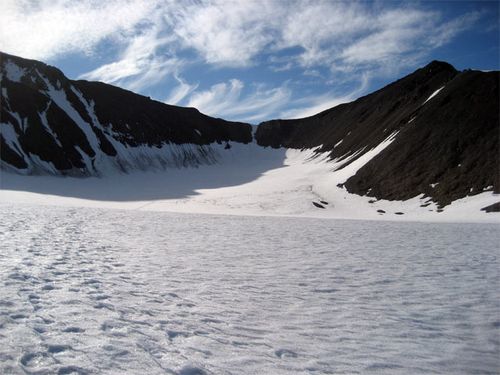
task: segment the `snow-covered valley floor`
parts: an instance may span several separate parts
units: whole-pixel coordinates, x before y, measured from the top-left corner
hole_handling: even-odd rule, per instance
[[[313,151],[263,149],[253,145],[215,146],[219,163],[191,168],[121,174],[114,172],[101,177],[79,178],[17,175],[0,171],[0,374],[195,374],[448,373],[498,373],[500,369],[499,214],[479,210],[500,200],[491,190],[462,199],[438,212],[435,204],[420,196],[404,202],[375,200],[350,194],[339,186],[394,139],[394,135],[344,168],[341,161],[327,162],[324,156],[314,157]]]
[[[58,207],[2,203],[0,207],[0,374],[254,374],[389,373],[404,374],[433,373],[462,374],[499,373],[500,289],[498,252],[499,234],[497,224],[450,224],[333,220],[302,218],[208,215],[91,208]]]
[[[500,223],[500,214],[480,211],[485,207],[500,201],[500,196],[488,191],[477,193],[454,202],[441,212],[433,201],[421,195],[406,201],[385,201],[351,194],[336,185],[343,183],[372,158],[393,141],[395,135],[390,135],[387,140],[346,166],[350,158],[337,161],[328,161],[327,155],[316,155],[313,150],[272,149],[259,147],[255,144],[246,145],[234,143],[231,149],[225,150],[223,145],[212,145],[218,155],[219,163],[211,165],[201,165],[197,168],[171,168],[163,171],[133,172],[129,174],[107,173],[101,177],[79,178],[44,176],[23,176],[0,171],[0,203],[20,203],[80,207],[94,207],[173,212],[268,216],[284,216],[353,219],[442,222],[481,222]],[[322,209],[314,204],[322,204]]]

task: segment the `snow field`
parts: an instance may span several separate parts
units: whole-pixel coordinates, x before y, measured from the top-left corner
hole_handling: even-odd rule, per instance
[[[451,373],[455,374],[496,373],[499,367],[500,297],[497,224],[449,224],[330,220],[297,218],[226,216],[102,209],[0,204],[2,219],[0,223],[0,374],[248,374],[363,373],[406,374]]]
[[[315,154],[314,150],[293,150],[262,148],[253,143],[248,145],[233,143],[231,149],[225,150],[223,145],[213,144],[209,146],[214,155],[218,155],[217,162],[192,168],[169,168],[163,171],[145,172],[135,172],[130,174],[110,173],[99,178],[95,177],[81,178],[42,176],[20,176],[5,172],[0,173],[0,202],[85,207],[97,207],[172,212],[270,216],[293,216],[350,219],[449,222],[485,222],[500,223],[500,216],[496,213],[486,213],[480,209],[499,201],[500,197],[489,191],[459,200],[446,207],[443,212],[438,212],[435,204],[422,196],[418,196],[406,201],[387,201],[354,195],[337,186],[345,181],[392,142],[398,134],[391,134],[383,143],[348,164],[354,155],[348,156],[344,159],[329,161],[326,154]],[[322,210],[313,204],[321,201],[327,202]]]

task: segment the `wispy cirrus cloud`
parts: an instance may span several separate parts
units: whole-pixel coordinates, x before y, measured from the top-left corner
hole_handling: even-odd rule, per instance
[[[142,33],[131,37],[126,48],[119,56],[117,61],[101,66],[93,71],[87,72],[79,76],[78,79],[96,80],[119,85],[132,90],[139,90],[161,80],[168,74],[176,72],[181,66],[183,62],[177,56],[162,49],[173,41],[172,36],[162,36],[158,28],[155,26]]]
[[[151,17],[158,5],[156,1],[124,0],[94,1],[54,0],[41,0],[37,1],[23,0],[1,0],[0,5],[0,12],[2,19],[0,26],[0,44],[3,51],[29,58],[46,60],[69,53],[76,52],[92,54],[96,45],[106,38],[112,38],[116,40],[128,38],[140,24],[145,23]]]
[[[272,116],[294,117],[308,115],[365,93],[369,86],[357,83],[359,76],[397,77],[399,71],[426,62],[430,54],[476,24],[484,14],[478,11],[465,12],[460,15],[445,15],[440,8],[420,3],[411,3],[311,0],[270,1],[266,0],[186,0],[179,2],[171,0],[111,0],[104,2],[93,0],[2,0],[0,4],[0,49],[6,52],[49,61],[68,54],[80,53],[89,56],[106,51],[106,63],[79,73],[79,78],[102,81],[139,91],[163,84],[164,90],[160,97],[172,104],[187,104],[213,115],[254,122]],[[313,80],[318,90],[306,94],[299,85],[287,85],[288,80],[301,81]],[[193,65],[205,71],[209,78],[205,83],[199,75],[189,77],[188,68]],[[231,69],[231,75],[227,74],[214,85],[213,72]],[[329,86],[331,82],[349,82],[343,92]],[[270,73],[280,77],[281,81],[269,82]],[[247,73],[252,69],[267,73],[260,76]]]
[[[102,40],[110,37],[125,47],[122,54],[128,57],[137,44],[146,41],[145,45],[155,49],[154,45],[167,44],[176,55],[187,49],[192,49],[208,64],[222,67],[226,66],[241,67],[261,64],[258,58],[262,53],[274,55],[285,49],[295,47],[299,48],[286,64],[292,61],[303,67],[352,65],[369,63],[375,64],[388,58],[396,59],[401,55],[431,50],[446,43],[458,33],[467,29],[480,17],[479,12],[470,12],[445,22],[439,11],[420,8],[418,4],[410,5],[387,4],[382,6],[372,3],[295,0],[279,2],[261,0],[233,1],[222,0],[173,2],[169,1],[111,0],[103,3],[92,0],[42,0],[35,2],[24,0],[5,0],[1,2],[2,20],[0,27],[0,40],[5,51],[29,57],[44,59],[70,52],[91,53]],[[135,63],[128,58],[119,60],[102,68],[100,72],[105,79],[114,79],[118,76],[147,68],[147,64]],[[159,63],[151,58],[151,66]]]
[[[264,120],[269,119],[269,115],[274,114],[281,118],[295,118],[308,117],[340,104],[350,102],[359,97],[369,86],[370,78],[368,74],[362,74],[356,87],[348,93],[341,94],[331,91],[320,94],[305,97],[293,98],[293,92],[287,85],[271,88],[264,85],[258,85],[244,92],[245,85],[242,81],[235,79],[213,85],[207,90],[193,93],[187,105],[191,107],[195,107],[204,113],[215,116],[222,116],[227,119],[240,120],[254,123]]]
[[[333,92],[328,92],[317,95],[314,95],[292,101],[288,106],[290,108],[281,112],[279,117],[290,119],[308,117],[341,104],[351,102],[364,93],[369,86],[370,79],[369,74],[365,73],[360,76],[359,85],[349,92],[341,94]]]
[[[182,46],[196,50],[208,63],[223,66],[246,66],[252,63],[252,59],[273,42],[279,23],[279,19],[283,8],[277,2],[263,1],[228,1],[196,2],[165,13],[165,20],[177,37]]]
[[[219,83],[214,85],[208,90],[194,93],[188,102],[188,106],[195,107],[204,113],[214,116],[221,116],[228,119],[255,122],[268,118],[268,116],[284,106],[289,101],[291,94],[290,90],[285,86],[274,88],[268,88],[263,85],[257,85],[251,93],[243,93],[245,85],[242,81],[236,79],[232,79],[227,82]]]
[[[296,3],[294,8],[288,12],[281,27],[278,48],[301,47],[304,51],[297,55],[297,62],[301,65],[307,67],[317,65],[330,65],[343,45],[352,42],[357,37],[369,31],[374,27],[369,8],[354,2],[338,2],[326,1],[308,2],[304,1]]]
[[[480,19],[484,12],[477,11],[473,11],[465,14],[454,19],[450,21],[442,23],[436,29],[434,34],[429,36],[427,40],[428,45],[432,48],[436,48],[441,46],[449,42],[460,33],[465,31],[470,28]]]
[[[433,49],[446,43],[460,32],[470,27],[480,17],[476,11],[442,24],[440,13],[414,9],[410,11],[403,9],[392,9],[383,13],[376,18],[374,29],[369,33],[349,44],[341,52],[339,61],[347,66],[364,67],[368,66],[383,67],[394,65],[400,65],[406,61],[414,62],[416,58],[420,58]]]
[[[332,66],[338,73],[342,68],[351,70],[360,64],[365,70],[368,64],[375,68],[385,65],[388,59],[396,60],[400,57],[409,62],[408,55],[422,56],[422,52],[428,52],[452,39],[458,33],[470,27],[478,18],[477,12],[472,12],[444,23],[442,15],[439,11],[418,8],[418,3],[413,6],[401,5],[380,7],[369,3],[295,0],[284,3],[258,0],[250,0],[243,2],[214,0],[209,2],[194,2],[180,9],[164,13],[167,23],[178,38],[181,47],[194,49],[208,64],[219,66],[246,66],[259,64],[258,57],[264,53],[273,55],[284,49],[299,48],[282,66],[273,67],[275,71],[290,69],[292,62],[301,67]]]
[[[178,86],[173,89],[168,97],[164,102],[168,104],[174,105],[178,104],[185,98],[195,90],[196,90],[199,84],[190,84],[178,76],[174,75],[175,80],[178,82]]]

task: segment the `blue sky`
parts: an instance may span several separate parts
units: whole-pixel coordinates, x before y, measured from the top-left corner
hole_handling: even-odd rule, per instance
[[[121,0],[97,1],[39,0],[1,0],[0,50],[28,58],[38,59],[58,67],[71,79],[99,80],[144,94],[162,102],[184,106],[192,106],[209,115],[254,123],[274,118],[294,118],[308,116],[343,102],[351,101],[403,76],[435,59],[447,61],[459,69],[499,70],[499,1],[313,1],[275,0],[259,1]]]

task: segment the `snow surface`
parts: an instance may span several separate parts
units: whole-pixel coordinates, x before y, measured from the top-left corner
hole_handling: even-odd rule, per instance
[[[40,74],[39,75],[44,81],[47,87],[47,95],[52,99],[54,103],[62,109],[77,125],[82,131],[85,135],[88,142],[90,146],[95,153],[98,153],[100,149],[99,145],[99,141],[95,133],[92,129],[90,125],[84,120],[71,104],[67,98],[66,93],[63,89],[56,89],[47,78]],[[90,166],[89,170],[92,170],[92,167]]]
[[[301,374],[351,373],[401,374],[496,374],[499,368],[500,292],[498,245],[500,239],[497,225],[408,223],[185,214],[104,209],[56,207],[0,203],[0,244],[0,374]]]
[[[434,92],[425,100],[423,104],[427,103],[430,100],[436,96],[445,86],[442,86],[442,87],[438,89]]]
[[[25,74],[25,69],[20,67],[9,59],[3,63],[3,70],[5,73],[5,77],[11,81],[16,82],[20,82],[21,80]]]
[[[496,213],[486,213],[480,209],[500,201],[500,197],[490,191],[464,198],[446,207],[443,212],[437,212],[437,206],[421,195],[407,201],[387,201],[354,195],[336,185],[343,183],[359,169],[391,143],[397,135],[393,133],[380,145],[346,164],[347,158],[353,158],[354,153],[346,158],[329,161],[327,154],[317,154],[312,150],[293,150],[262,148],[254,144],[245,144],[232,143],[231,149],[225,150],[223,145],[211,145],[212,152],[208,155],[218,155],[210,165],[202,165],[195,168],[172,168],[175,164],[160,172],[137,172],[129,174],[114,173],[100,177],[79,178],[44,176],[21,176],[5,172],[0,173],[0,202],[9,203],[17,202],[41,205],[83,206],[169,212],[272,216],[299,216],[329,218],[362,219],[409,221],[480,222],[500,223],[500,215]],[[317,208],[312,202],[328,201],[324,209]],[[158,149],[154,152],[165,154],[166,150]],[[179,152],[185,154],[183,147]]]
[[[2,123],[4,122],[0,123],[1,131],[1,136],[9,147],[14,151],[20,155],[22,156],[23,154],[22,152],[22,148],[18,140],[17,134],[13,126],[9,123]]]

